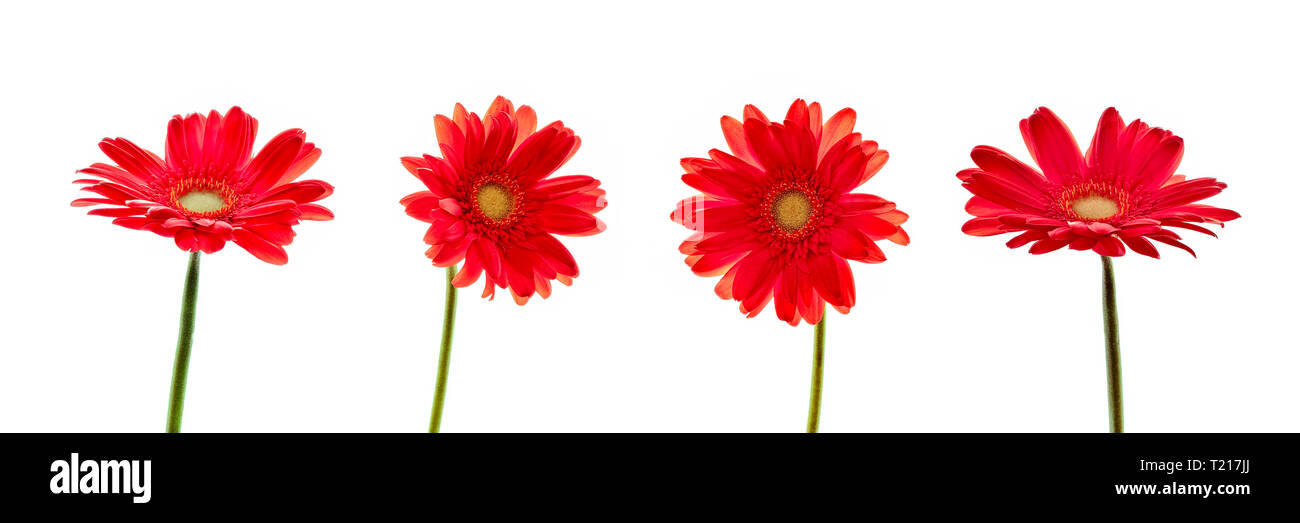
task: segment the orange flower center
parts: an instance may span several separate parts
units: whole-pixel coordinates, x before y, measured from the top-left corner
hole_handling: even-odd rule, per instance
[[[220,194],[216,192],[205,190],[194,190],[185,193],[175,201],[186,210],[200,214],[214,213],[225,208],[227,203],[224,197]]]
[[[804,192],[797,190],[788,190],[776,196],[771,207],[772,216],[776,224],[786,232],[796,232],[803,228],[809,221],[813,213],[812,202]]]
[[[1089,195],[1073,201],[1071,204],[1071,210],[1077,215],[1082,218],[1092,220],[1102,220],[1110,218],[1119,213],[1120,209],[1118,204],[1113,200],[1104,196],[1096,195]]]
[[[1057,209],[1062,219],[1080,221],[1104,221],[1120,219],[1127,216],[1134,210],[1134,199],[1128,191],[1103,181],[1087,181],[1063,188],[1057,195]]]
[[[482,185],[478,190],[476,200],[480,211],[487,217],[495,221],[499,221],[508,216],[514,208],[514,196],[502,185],[495,182],[490,182]]]
[[[227,181],[203,172],[182,175],[178,173],[163,181],[159,196],[172,208],[191,218],[227,219],[245,203],[245,195],[238,193]]]

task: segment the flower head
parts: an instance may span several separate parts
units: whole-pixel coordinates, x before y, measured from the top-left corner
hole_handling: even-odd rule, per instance
[[[334,214],[314,202],[330,195],[334,187],[320,180],[296,181],[319,157],[321,150],[305,140],[305,133],[298,129],[286,130],[270,140],[255,157],[252,153],[258,122],[236,106],[223,115],[214,110],[208,115],[173,116],[168,126],[164,159],[123,138],[105,138],[99,148],[117,165],[98,163],[77,172],[99,178],[76,180],[99,197],[73,200],[73,207],[107,205],[91,210],[87,214],[111,217],[117,225],[170,237],[182,251],[215,253],[230,240],[263,261],[278,265],[288,262],[284,246],[291,243],[299,220],[331,220]]]
[[[973,236],[989,236],[1012,232],[1020,233],[1006,243],[1012,249],[1031,243],[1030,254],[1047,253],[1067,246],[1075,250],[1091,250],[1104,256],[1122,256],[1127,249],[1156,258],[1160,257],[1151,240],[1193,252],[1170,227],[1215,234],[1199,224],[1220,224],[1241,217],[1235,211],[1194,203],[1220,193],[1227,185],[1212,178],[1187,179],[1175,173],[1184,151],[1182,139],[1163,129],[1151,127],[1137,119],[1126,126],[1114,108],[1105,110],[1087,152],[1082,153],[1066,125],[1047,108],[1041,108],[1019,125],[1029,151],[1042,172],[991,146],[978,146],[970,153],[977,167],[963,170],[956,175],[973,195],[965,207],[973,217],[961,229]]]
[[[408,215],[431,224],[423,240],[431,246],[425,253],[437,267],[449,267],[464,261],[452,284],[464,288],[485,276],[484,297],[494,297],[496,288],[507,288],[521,306],[533,295],[550,296],[552,279],[568,285],[578,276],[578,267],[572,255],[553,235],[588,236],[604,231],[607,226],[593,215],[606,207],[605,193],[597,179],[583,175],[549,177],[576,153],[581,140],[558,120],[538,130],[536,113],[526,105],[516,109],[509,100],[497,96],[482,118],[457,103],[451,118],[439,114],[434,121],[442,156],[402,157],[402,164],[429,189],[411,194],[400,200]]]
[[[796,326],[801,319],[813,325],[820,321],[825,302],[845,314],[857,301],[852,272],[846,260],[880,264],[886,258],[875,242],[884,238],[904,246],[910,241],[901,227],[908,216],[882,197],[850,192],[874,176],[886,162],[888,154],[853,130],[857,114],[851,109],[842,109],[823,123],[821,105],[797,100],[790,106],[783,123],[772,122],[754,106],[746,106],[742,121],[723,116],[721,126],[731,154],[713,148],[707,158],[683,158],[684,183],[704,193],[681,201],[670,219],[696,232],[679,246],[693,272],[702,276],[723,276],[714,289],[720,298],[739,301],[741,312],[753,318],[773,299],[778,318]]]

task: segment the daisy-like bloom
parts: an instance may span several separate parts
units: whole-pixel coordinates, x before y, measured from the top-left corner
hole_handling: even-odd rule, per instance
[[[106,206],[90,210],[88,214],[111,217],[115,224],[172,238],[179,248],[190,253],[183,294],[181,316],[166,429],[168,433],[180,431],[195,319],[201,253],[216,253],[230,240],[258,258],[276,265],[288,263],[284,245],[291,244],[299,220],[332,220],[332,212],[315,202],[329,196],[334,188],[321,180],[294,181],[313,165],[322,152],[306,140],[304,131],[295,128],[272,138],[256,155],[252,155],[258,122],[235,106],[226,113],[175,115],[168,124],[165,157],[161,157],[123,138],[105,138],[99,147],[116,165],[98,163],[77,172],[98,178],[76,180],[99,197],[74,200],[72,206]]]
[[[437,267],[452,267],[464,261],[452,284],[462,289],[484,276],[484,297],[493,298],[497,288],[508,288],[517,303],[523,306],[534,294],[549,297],[552,279],[568,285],[578,276],[578,267],[572,255],[554,236],[590,236],[605,230],[605,224],[593,215],[606,207],[605,192],[596,178],[583,175],[550,177],[577,152],[581,140],[558,120],[538,130],[536,113],[526,104],[516,110],[509,100],[498,96],[481,118],[457,103],[451,117],[437,115],[434,122],[442,156],[402,157],[402,164],[428,188],[401,199],[408,215],[431,224],[423,240],[431,246],[425,253]]]
[[[107,206],[90,210],[88,214],[111,217],[115,224],[172,238],[177,246],[186,252],[216,253],[230,240],[265,262],[280,265],[289,260],[283,247],[291,243],[295,235],[293,227],[303,220],[332,220],[332,212],[315,202],[332,194],[333,186],[319,180],[295,181],[317,161],[322,151],[306,140],[304,131],[297,129],[285,131],[272,138],[256,155],[252,155],[258,122],[235,106],[223,116],[216,111],[206,114],[175,115],[168,124],[164,158],[123,138],[105,138],[99,147],[116,165],[98,163],[77,172],[98,178],[76,180],[99,197],[74,200],[72,206]]]
[[[446,299],[435,391],[429,432],[439,432],[445,396],[458,288],[470,286],[482,275],[485,281],[483,297],[494,298],[497,288],[508,288],[516,303],[523,306],[534,294],[549,298],[552,279],[570,285],[579,272],[575,259],[553,235],[586,236],[602,232],[607,226],[593,215],[606,207],[605,193],[597,179],[583,175],[550,177],[577,152],[581,140],[558,120],[538,130],[536,113],[527,105],[516,108],[506,98],[497,96],[481,118],[457,103],[451,117],[435,116],[435,128],[442,156],[402,157],[402,165],[428,188],[400,200],[408,215],[430,224],[424,239],[431,247],[425,252],[435,266],[447,268]]]
[[[670,219],[696,232],[679,246],[693,272],[702,276],[722,276],[714,290],[719,297],[740,302],[740,311],[752,318],[773,300],[778,318],[792,325],[820,323],[826,302],[843,314],[856,304],[854,279],[847,260],[878,264],[887,258],[875,242],[886,239],[902,246],[910,241],[901,226],[909,216],[895,208],[895,204],[878,196],[851,192],[875,175],[887,161],[888,154],[853,130],[857,114],[846,107],[823,122],[821,105],[796,100],[790,107],[783,122],[772,122],[753,105],[744,107],[743,120],[723,116],[720,124],[731,154],[714,148],[707,158],[683,158],[684,183],[704,193],[681,200]]]
[[[1149,257],[1160,257],[1152,241],[1174,246],[1196,255],[1170,227],[1215,235],[1201,224],[1220,224],[1240,217],[1235,211],[1195,203],[1220,193],[1227,185],[1212,178],[1189,179],[1175,173],[1184,152],[1183,140],[1170,132],[1136,120],[1126,125],[1113,107],[1104,111],[1087,152],[1083,154],[1067,126],[1047,108],[1040,108],[1019,124],[1023,138],[1041,173],[1005,152],[989,146],[976,146],[970,155],[978,167],[963,170],[956,175],[973,195],[965,209],[975,217],[964,224],[963,231],[976,237],[1018,232],[1006,245],[1013,249],[1030,243],[1029,253],[1041,254],[1067,247],[1076,250],[1091,250],[1106,257],[1122,256],[1129,249]]]
[[[973,195],[965,209],[975,217],[963,225],[963,231],[973,236],[989,236],[1012,232],[1019,233],[1006,244],[1013,249],[1031,243],[1030,254],[1041,254],[1067,247],[1099,253],[1103,269],[1102,298],[1110,423],[1111,432],[1124,432],[1117,304],[1112,258],[1124,255],[1127,249],[1155,258],[1160,257],[1152,241],[1174,246],[1195,254],[1170,227],[1215,234],[1200,224],[1219,224],[1241,217],[1234,211],[1197,203],[1222,191],[1227,185],[1212,178],[1187,179],[1175,173],[1184,152],[1183,140],[1170,132],[1135,121],[1126,125],[1113,107],[1103,113],[1087,152],[1081,152],[1068,127],[1046,107],[1019,122],[1022,136],[1041,172],[994,147],[978,146],[970,153],[977,167],[963,170],[956,175]]]

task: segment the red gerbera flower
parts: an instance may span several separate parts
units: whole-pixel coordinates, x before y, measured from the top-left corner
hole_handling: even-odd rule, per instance
[[[1075,250],[1092,250],[1104,256],[1123,256],[1127,247],[1145,256],[1160,257],[1151,240],[1178,247],[1196,255],[1169,226],[1215,235],[1199,224],[1220,224],[1241,217],[1235,211],[1194,203],[1220,193],[1227,185],[1212,178],[1187,179],[1175,173],[1184,151],[1182,139],[1163,129],[1151,127],[1137,119],[1126,126],[1114,108],[1104,111],[1087,153],[1082,153],[1067,126],[1047,108],[1041,108],[1020,123],[1021,134],[1041,172],[990,146],[975,147],[970,155],[978,167],[963,170],[956,175],[973,195],[965,209],[975,217],[963,225],[963,231],[973,236],[989,236],[1011,232],[1021,233],[1006,243],[1012,249],[1031,243],[1030,254],[1043,254],[1067,246]]]
[[[878,264],[886,258],[874,241],[886,239],[905,246],[910,240],[901,227],[908,216],[879,196],[849,192],[873,177],[886,162],[888,154],[852,130],[857,116],[852,109],[842,109],[823,123],[821,105],[797,100],[789,109],[783,123],[773,123],[753,105],[745,106],[743,122],[724,116],[720,124],[732,154],[713,148],[707,158],[683,158],[683,182],[704,193],[681,201],[670,218],[696,232],[679,247],[693,271],[700,276],[723,276],[714,290],[720,298],[739,301],[741,312],[753,318],[774,298],[778,317],[791,325],[820,323],[825,302],[846,314],[856,301],[853,276],[846,260]]]
[[[123,138],[105,138],[99,147],[116,165],[98,163],[77,172],[101,178],[76,180],[99,197],[74,200],[72,206],[110,205],[90,210],[87,214],[112,217],[115,224],[134,229],[150,231],[173,239],[182,251],[216,253],[230,240],[265,262],[280,265],[289,260],[283,246],[291,243],[295,234],[292,227],[302,220],[331,220],[334,215],[323,206],[311,203],[331,195],[332,185],[316,180],[294,182],[319,158],[321,150],[305,140],[305,133],[297,128],[283,132],[271,139],[255,157],[252,153],[258,122],[235,106],[223,116],[215,110],[208,115],[174,116],[168,124],[165,159]]]
[[[551,294],[551,279],[569,285],[579,269],[572,255],[553,235],[586,236],[605,231],[606,225],[593,215],[606,207],[605,192],[596,178],[583,175],[548,177],[575,155],[581,140],[558,120],[537,131],[537,114],[527,105],[515,109],[509,100],[497,96],[482,118],[457,103],[451,118],[439,114],[434,121],[442,156],[404,157],[401,163],[428,188],[401,199],[408,215],[431,224],[424,239],[431,246],[425,253],[437,267],[451,267],[464,260],[453,282],[456,287],[467,287],[485,275],[484,297],[494,297],[496,288],[509,288],[516,302],[522,306],[535,293],[545,298]]]

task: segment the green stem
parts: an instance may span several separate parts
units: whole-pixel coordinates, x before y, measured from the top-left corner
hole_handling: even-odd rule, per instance
[[[827,320],[825,311],[823,306],[822,318],[816,325],[814,331],[813,362],[810,397],[807,426],[807,433],[818,433],[822,391],[822,380],[824,364],[824,349],[826,322]]]
[[[196,251],[190,254],[183,295],[180,326],[174,364],[166,432],[171,433],[180,433],[191,348],[194,329],[200,262],[200,253]]]
[[[429,430],[430,433],[439,433],[445,398],[455,318],[457,295],[457,290],[452,283],[457,271],[456,266],[447,267],[446,278],[446,293],[441,343],[437,371],[434,400]]]
[[[1123,420],[1123,401],[1121,363],[1119,349],[1118,315],[1117,311],[1113,269],[1110,257],[1101,256],[1103,268],[1103,310],[1105,330],[1109,417],[1110,417],[1110,432],[1115,433],[1124,433]]]

